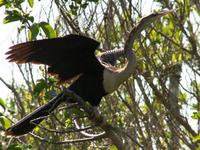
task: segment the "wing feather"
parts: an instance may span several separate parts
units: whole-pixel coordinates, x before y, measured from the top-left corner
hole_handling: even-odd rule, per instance
[[[97,48],[98,48],[99,44],[96,40],[83,36],[71,34],[61,38],[46,39],[34,41],[22,43],[10,47],[10,51],[6,53],[8,55],[7,59],[11,62],[16,62],[17,64],[26,63],[44,64],[49,66],[48,71],[49,73],[58,75],[60,81],[64,81],[74,77],[82,73],[90,71],[94,73],[97,67],[102,67],[100,63],[97,59],[94,53]]]

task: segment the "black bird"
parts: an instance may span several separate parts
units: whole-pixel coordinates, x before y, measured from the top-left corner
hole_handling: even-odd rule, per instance
[[[106,52],[102,56],[97,58],[95,55],[95,51],[98,47],[100,43],[93,39],[79,35],[71,34],[61,38],[46,39],[22,43],[10,47],[11,50],[6,53],[10,62],[16,62],[17,64],[28,63],[43,64],[48,65],[48,73],[58,76],[59,82],[68,81],[66,80],[76,79],[69,87],[70,90],[74,92],[92,105],[94,106],[98,106],[100,102],[102,97],[112,92],[117,89],[119,85],[129,78],[130,75],[135,72],[136,64],[136,58],[131,46],[125,51],[120,49]],[[45,118],[43,117],[50,114],[60,103],[56,101],[56,97],[46,104],[40,107],[30,114],[5,131],[7,135],[12,135],[16,136],[28,133],[29,132]],[[140,23],[133,29],[129,36],[132,36],[131,43],[136,38],[136,34],[140,33],[142,29],[158,17],[162,16],[171,11],[165,11],[163,12],[155,13],[148,16],[142,19]],[[115,69],[103,61],[110,62],[112,65],[113,61],[106,58],[115,58],[113,56],[117,55],[118,58],[121,54],[125,54],[127,59],[127,63],[125,67],[119,70]]]
[[[48,73],[55,75],[57,75],[60,83],[72,79],[77,78],[69,87],[70,90],[74,92],[85,100],[89,102],[93,106],[98,106],[102,97],[112,92],[125,80],[131,75],[135,69],[136,63],[136,59],[134,54],[132,50],[127,52],[127,57],[128,61],[127,65],[124,69],[118,70],[113,70],[107,66],[107,63],[100,61],[110,57],[102,57],[106,54],[112,56],[113,53],[124,53],[124,50],[113,50],[105,53],[100,57],[97,58],[95,55],[95,51],[98,47],[100,43],[93,39],[79,35],[71,34],[61,38],[46,39],[28,42],[15,45],[9,48],[12,49],[6,53],[10,62],[15,62],[18,64],[27,63],[44,64],[48,65]],[[29,115],[7,130],[6,133],[8,135],[19,135],[24,134],[30,131],[45,118],[40,118],[46,116],[51,112],[50,109],[53,111],[52,107],[56,108],[60,103],[60,102],[55,105],[57,99],[53,99],[53,100],[40,108]],[[112,61],[113,59],[109,60]]]

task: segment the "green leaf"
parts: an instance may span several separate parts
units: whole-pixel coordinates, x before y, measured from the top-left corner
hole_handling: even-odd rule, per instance
[[[33,7],[34,3],[34,0],[28,0],[29,6],[32,7]]]
[[[1,105],[4,110],[6,109],[6,105],[4,101],[2,101],[4,100],[0,98],[0,107]]]
[[[9,147],[5,150],[23,150],[20,145],[16,144],[13,144],[9,145]]]
[[[86,3],[82,4],[81,3],[81,8],[85,9],[88,5],[87,1]]]
[[[7,4],[8,3],[7,0],[0,0],[0,7]]]
[[[5,129],[9,128],[11,125],[11,121],[9,120],[4,116],[0,116],[0,122]]]
[[[72,15],[77,15],[77,11],[79,7],[76,5],[74,5],[73,3],[70,5],[69,6],[71,10]]]
[[[71,126],[72,124],[72,119],[71,118],[67,118],[65,121],[65,125],[67,128]]]
[[[0,98],[0,105],[5,111],[6,107],[6,104],[3,100],[3,99]]]
[[[48,38],[55,38],[56,36],[56,32],[55,31],[49,24],[45,22],[41,22],[40,24],[39,22],[40,27],[41,27],[45,34]]]
[[[199,10],[196,6],[194,9],[197,13],[200,17],[200,8]]]
[[[33,16],[29,16],[29,13],[28,16],[26,18],[33,23],[34,21],[34,17]]]
[[[177,60],[176,59],[176,54],[173,53],[172,56],[172,61],[174,64]]]
[[[192,138],[192,141],[195,142],[200,141],[200,134]]]
[[[178,96],[179,100],[184,103],[187,101],[187,93],[180,92]]]
[[[118,150],[116,146],[115,145],[111,145],[113,146],[110,146],[109,150]]]
[[[196,119],[200,119],[200,112],[193,112],[193,113],[192,117],[191,115],[192,119],[198,120]]]
[[[77,4],[81,4],[82,2],[82,0],[74,0]]]
[[[45,80],[43,79],[41,79],[37,81],[37,83],[34,88],[33,93],[36,97],[37,96],[47,87],[47,84]]]
[[[16,10],[9,11],[7,10],[5,14],[8,15],[4,18],[3,22],[4,24],[12,22],[17,21],[23,20],[23,18],[20,12]]]
[[[39,32],[39,25],[36,23],[34,24],[30,27],[29,33],[28,31],[28,36],[30,41],[35,40],[36,40],[36,38]]]
[[[15,8],[21,9],[21,7],[22,3],[26,0],[7,0],[11,2],[9,3],[12,3]]]

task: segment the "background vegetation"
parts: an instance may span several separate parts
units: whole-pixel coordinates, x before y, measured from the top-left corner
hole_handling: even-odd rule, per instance
[[[200,71],[200,28],[200,4],[199,0],[153,0],[152,11],[163,9],[177,9],[175,12],[158,20],[145,29],[134,43],[133,48],[136,54],[138,60],[136,73],[131,76],[117,91],[103,98],[99,109],[101,113],[112,126],[116,128],[116,132],[129,150],[142,149],[167,149],[171,150],[186,149],[198,149],[200,138]],[[144,2],[140,0],[129,1],[123,0],[57,0],[47,1],[44,8],[37,10],[37,6],[41,5],[42,1],[30,0],[0,0],[0,9],[4,8],[6,16],[3,23],[13,23],[20,22],[16,43],[24,41],[61,36],[72,33],[83,33],[100,41],[102,49],[112,49],[118,47],[123,47],[124,42],[132,28],[145,14],[145,9],[142,7]],[[108,149],[113,150],[117,149],[107,135],[101,136],[102,129],[90,121],[84,111],[75,106],[71,107],[66,104],[61,106],[32,133],[22,137],[14,138],[0,137],[0,149],[67,149],[75,150],[78,149]],[[23,78],[23,82],[19,84],[13,73],[13,78],[9,81],[4,80],[0,74],[0,79],[11,92],[10,96],[6,99],[0,99],[0,107],[4,110],[0,114],[0,123],[3,129],[10,127],[10,125],[34,110],[37,107],[47,102],[63,89],[62,87],[56,84],[56,78],[47,75],[46,67],[42,66],[37,68],[29,63],[25,65],[18,65],[19,72]],[[80,131],[75,124],[73,120],[78,120],[79,126],[85,128],[84,132]],[[33,12],[35,9],[42,14],[36,17]]]

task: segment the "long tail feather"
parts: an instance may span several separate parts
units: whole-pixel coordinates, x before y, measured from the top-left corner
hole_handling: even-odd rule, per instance
[[[25,134],[26,134],[31,131],[52,112],[62,101],[63,103],[62,93],[61,93],[46,104],[38,108],[34,111],[23,118],[15,124],[6,130],[5,133],[6,135],[19,136]]]

